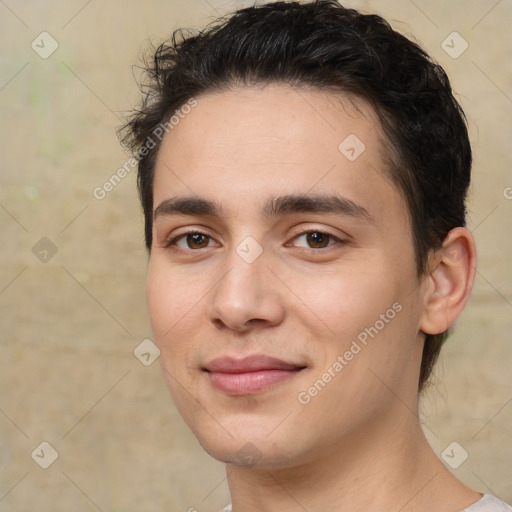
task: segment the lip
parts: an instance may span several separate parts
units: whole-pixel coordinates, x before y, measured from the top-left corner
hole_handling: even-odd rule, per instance
[[[253,355],[244,358],[224,357],[214,359],[202,369],[208,374],[212,386],[229,395],[251,395],[260,393],[279,383],[292,378],[305,368],[305,365],[296,364],[265,355]]]

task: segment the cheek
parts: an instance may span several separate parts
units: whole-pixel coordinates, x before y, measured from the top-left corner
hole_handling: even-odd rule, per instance
[[[316,333],[319,339],[318,348],[324,354],[318,359],[320,372],[330,368],[337,360],[338,356],[346,354],[348,363],[344,364],[343,377],[336,379],[339,384],[344,381],[343,387],[347,386],[345,379],[350,379],[350,389],[361,389],[369,386],[370,369],[386,380],[393,380],[410,361],[414,354],[417,329],[416,321],[418,314],[411,291],[414,274],[411,270],[410,282],[403,277],[409,274],[404,261],[403,273],[392,271],[384,258],[368,257],[364,261],[338,267],[331,272],[307,276],[297,274],[289,277],[294,281],[293,289],[296,294],[321,322],[316,322],[320,330]]]
[[[155,271],[155,266],[150,264],[146,282],[146,295],[151,325],[157,343],[161,349],[162,339],[167,331],[173,327],[173,318],[175,314],[173,306],[176,301],[173,292],[173,287],[169,285],[165,277]]]
[[[398,287],[384,270],[377,263],[366,260],[368,265],[343,265],[324,272],[309,275],[299,274],[290,277],[292,282],[291,287],[296,295],[321,322],[326,329],[327,336],[335,336],[345,340],[357,335],[359,331],[378,320],[380,314],[387,311],[397,299],[399,294]]]
[[[190,333],[197,325],[197,321],[193,318],[198,299],[197,290],[193,286],[189,286],[185,279],[176,272],[172,272],[168,267],[154,260],[149,264],[146,285],[146,294],[149,314],[154,340],[161,352],[160,360],[166,382],[176,405],[183,416],[194,409],[194,402],[189,394],[185,392],[183,383],[190,382],[194,365],[192,359],[193,354],[197,352],[193,347],[193,339],[184,339],[184,333]]]
[[[153,260],[149,263],[146,285],[146,295],[151,325],[156,342],[161,350],[170,348],[170,342],[182,323],[193,311],[193,307],[197,302],[197,285],[191,284],[178,272],[173,272],[158,261]]]

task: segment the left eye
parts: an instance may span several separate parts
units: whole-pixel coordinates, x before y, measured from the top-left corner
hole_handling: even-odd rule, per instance
[[[340,240],[339,239],[330,234],[318,231],[309,231],[298,236],[293,240],[303,240],[302,245],[297,245],[300,247],[317,249],[326,247],[332,245]]]

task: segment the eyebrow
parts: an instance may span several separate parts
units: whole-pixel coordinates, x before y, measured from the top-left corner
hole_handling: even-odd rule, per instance
[[[347,198],[335,195],[323,194],[293,194],[269,198],[265,203],[262,209],[263,215],[268,218],[282,217],[296,213],[323,213],[344,215],[372,222],[374,220],[367,209]],[[209,216],[221,219],[222,208],[220,204],[204,198],[191,196],[189,197],[175,197],[163,200],[154,211],[154,220],[164,216],[179,215],[190,215]]]

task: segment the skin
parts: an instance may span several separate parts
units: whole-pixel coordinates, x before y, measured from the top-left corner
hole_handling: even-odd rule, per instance
[[[226,464],[234,512],[321,510],[438,511],[455,512],[478,500],[481,496],[456,480],[430,449],[419,424],[417,388],[424,334],[442,332],[454,322],[466,303],[474,277],[475,251],[472,235],[463,228],[452,229],[441,249],[430,254],[428,274],[417,278],[410,221],[404,198],[387,176],[383,156],[383,136],[375,112],[363,101],[309,89],[277,85],[245,88],[200,96],[196,107],[164,138],[156,163],[154,187],[154,208],[173,197],[200,197],[220,204],[219,216],[167,213],[161,208],[155,220],[147,280],[147,297],[154,338],[160,349],[164,375],[180,413],[207,452]],[[232,396],[213,387],[204,366],[220,356],[242,357],[261,353],[306,367],[290,378],[251,396]],[[336,212],[294,212],[269,218],[261,211],[268,198],[292,194],[336,194],[364,208],[368,216]],[[325,374],[364,329],[374,325],[395,303],[402,308],[306,405],[297,398]],[[365,144],[365,151],[351,162],[337,147],[351,133]],[[250,235],[263,250],[257,259],[248,264],[236,249]],[[333,236],[313,239],[303,234],[308,229]],[[179,237],[189,230],[201,231],[204,237]]]

